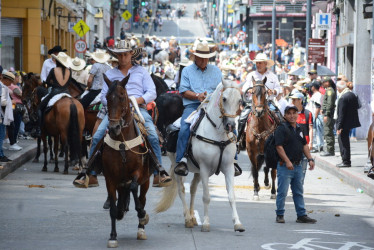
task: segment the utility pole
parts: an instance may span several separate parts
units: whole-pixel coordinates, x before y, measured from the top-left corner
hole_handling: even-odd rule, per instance
[[[312,10],[311,4],[311,0],[307,0],[307,4],[306,29],[306,50],[305,54],[306,56],[306,60],[305,65],[306,65],[305,69],[305,73],[309,71],[310,67],[310,66],[308,63],[308,58],[309,52],[308,54],[309,44],[309,40],[311,32],[311,8]]]
[[[272,59],[275,63],[275,43],[276,27],[276,0],[273,0],[272,18]],[[273,66],[273,72],[275,72],[275,64]]]

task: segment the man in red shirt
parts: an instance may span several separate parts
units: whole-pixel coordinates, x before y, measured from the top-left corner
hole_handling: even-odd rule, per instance
[[[295,105],[298,109],[298,117],[296,122],[298,123],[301,128],[301,130],[305,137],[308,145],[310,151],[313,147],[313,117],[312,113],[308,110],[304,108],[303,103],[303,99],[304,101],[305,97],[302,93],[298,92],[297,92],[291,95],[293,105]],[[303,168],[304,177],[305,179],[305,175],[307,167],[308,161],[304,154],[301,164]],[[304,178],[303,181],[304,183]]]

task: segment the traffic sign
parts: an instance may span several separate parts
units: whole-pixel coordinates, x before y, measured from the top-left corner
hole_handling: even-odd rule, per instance
[[[75,24],[73,28],[74,31],[81,37],[83,37],[90,29],[88,25],[82,20],[81,20]]]
[[[316,28],[320,30],[330,30],[331,26],[331,14],[329,13],[317,13],[316,16]]]
[[[126,21],[130,19],[132,16],[132,15],[127,9],[126,12],[125,10],[121,16],[126,20]]]
[[[236,37],[237,37],[240,42],[241,40],[241,42],[245,40],[246,36],[246,33],[243,31],[238,31],[236,35]]]
[[[124,22],[123,25],[124,30],[129,30],[131,26],[129,22]]]
[[[325,40],[323,39],[309,39],[308,48],[308,63],[319,63],[323,64],[325,59]]]
[[[77,53],[85,53],[87,48],[87,43],[85,41],[80,39],[81,40],[77,40],[74,45],[74,47]]]

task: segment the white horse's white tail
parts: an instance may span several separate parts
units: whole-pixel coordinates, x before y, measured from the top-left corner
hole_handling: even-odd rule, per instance
[[[175,176],[174,169],[174,164],[172,164],[170,174],[171,179],[172,177],[172,184],[168,186],[163,188],[161,192],[162,193],[162,197],[161,199],[154,210],[154,212],[159,213],[164,212],[170,208],[173,205],[178,192],[178,188],[177,187],[178,183],[176,179],[179,176]]]

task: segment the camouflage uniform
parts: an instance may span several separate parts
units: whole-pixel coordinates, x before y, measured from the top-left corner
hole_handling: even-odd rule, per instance
[[[335,106],[336,94],[333,88],[332,87],[328,87],[325,94],[323,98],[322,112],[324,117],[328,117],[326,123],[324,118],[324,136],[326,143],[325,153],[335,154],[335,150],[334,146],[335,142],[335,139],[333,131],[335,122],[333,118],[334,114]]]

